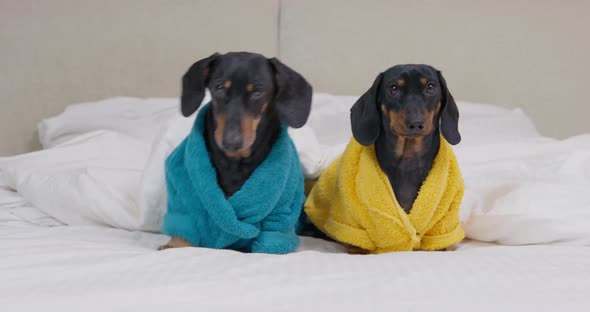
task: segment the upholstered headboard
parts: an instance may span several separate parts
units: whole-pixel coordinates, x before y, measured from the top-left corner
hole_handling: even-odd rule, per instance
[[[379,72],[397,63],[428,63],[442,70],[455,98],[522,108],[532,117],[544,134],[559,137],[590,131],[590,105],[586,90],[590,82],[590,40],[588,34],[590,5],[589,1],[514,1],[498,3],[478,0],[368,1],[310,0],[183,0],[169,1],[147,0],[82,0],[6,0],[0,2],[0,156],[30,151],[37,148],[36,125],[42,118],[59,113],[67,104],[121,95],[174,97],[178,95],[180,76],[191,63],[216,51],[249,50],[277,57],[309,78],[316,91],[357,95],[366,90]]]

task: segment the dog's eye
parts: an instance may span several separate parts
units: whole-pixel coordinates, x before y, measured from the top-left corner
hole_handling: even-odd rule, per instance
[[[398,86],[394,84],[395,85],[391,85],[389,89],[390,94],[394,96],[399,94],[399,90]]]
[[[427,87],[426,88],[426,93],[430,95],[435,94],[437,90],[436,85],[433,83],[428,83]]]
[[[219,90],[224,89],[224,86],[221,84],[217,84],[215,87],[216,90]]]
[[[257,99],[261,98],[264,94],[264,92],[260,91],[253,91],[250,96],[251,96],[252,99]]]

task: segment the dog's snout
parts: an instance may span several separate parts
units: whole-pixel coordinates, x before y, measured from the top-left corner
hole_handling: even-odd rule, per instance
[[[241,128],[240,111],[235,109],[239,105],[233,104],[229,104],[234,106],[234,110],[227,111],[223,131],[222,138],[220,147],[227,152],[236,152],[242,149],[243,145],[242,133]]]
[[[228,151],[239,151],[242,147],[242,142],[241,137],[237,134],[233,134],[231,135],[225,135],[222,142],[223,149],[227,150]]]
[[[241,134],[239,129],[237,125],[228,125],[225,129],[223,136],[222,143],[222,148],[228,151],[239,151],[242,147],[243,143]]]
[[[407,127],[410,131],[414,132],[418,132],[423,130],[424,128],[424,121],[422,120],[409,120],[411,121],[407,121]]]

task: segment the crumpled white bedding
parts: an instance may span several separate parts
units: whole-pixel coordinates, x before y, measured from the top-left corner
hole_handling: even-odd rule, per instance
[[[15,190],[10,196],[19,198],[61,222],[72,225],[106,225],[129,230],[158,231],[165,208],[164,159],[190,130],[194,117],[184,118],[179,115],[177,99],[112,98],[102,101],[72,105],[62,114],[43,121],[39,126],[41,142],[47,149],[30,154],[0,159],[0,188]],[[590,245],[590,197],[584,195],[590,187],[590,135],[583,135],[560,141],[541,137],[524,113],[518,109],[506,109],[488,105],[460,102],[462,141],[455,149],[466,183],[466,190],[461,215],[468,237],[482,241],[513,245],[552,243]],[[350,137],[349,110],[357,97],[315,94],[309,122],[304,128],[289,130],[299,152],[305,174],[315,178],[344,148]],[[9,215],[26,219],[32,211],[13,208]],[[0,208],[3,200],[0,195]]]
[[[5,181],[27,201],[47,214],[66,224],[83,224],[106,225],[130,229],[138,229],[150,222],[151,215],[146,215],[137,205],[137,197],[144,167],[150,152],[149,145],[127,136],[110,131],[99,130],[79,135],[55,148],[6,159],[0,161]]]

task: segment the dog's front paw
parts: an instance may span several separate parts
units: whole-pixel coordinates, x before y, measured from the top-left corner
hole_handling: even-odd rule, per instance
[[[363,255],[368,254],[371,252],[369,251],[356,246],[350,245],[346,245],[346,249],[348,254],[355,255]]]
[[[158,248],[159,251],[171,248],[173,247],[167,243],[167,244],[160,246]]]
[[[187,247],[191,247],[191,244],[187,241],[186,240],[179,237],[172,237],[168,243],[159,247],[158,250],[163,250],[171,248],[178,248]]]

